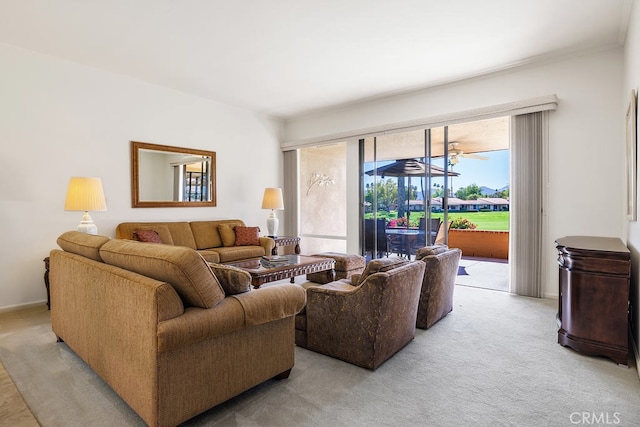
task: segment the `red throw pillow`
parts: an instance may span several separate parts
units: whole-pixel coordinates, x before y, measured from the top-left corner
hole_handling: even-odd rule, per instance
[[[139,241],[143,242],[156,243],[163,243],[159,235],[156,231],[148,229],[146,230],[135,230],[133,234],[134,238]]]
[[[236,240],[235,241],[235,246],[259,246],[259,235],[260,227],[250,227],[236,226],[235,229]]]

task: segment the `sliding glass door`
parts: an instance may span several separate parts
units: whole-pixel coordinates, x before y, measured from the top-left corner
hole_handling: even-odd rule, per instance
[[[498,118],[406,132],[392,133],[360,140],[361,164],[361,246],[363,254],[370,258],[393,256],[411,258],[419,247],[435,243],[450,244],[450,228],[475,228],[474,220],[481,221],[481,229],[489,231],[508,230],[509,188],[508,152],[509,148],[508,117]],[[493,215],[497,210],[504,213]]]
[[[447,200],[449,193],[449,177],[456,174],[449,170],[449,163],[442,159],[447,159],[447,146],[445,140],[438,142],[432,141],[430,129],[367,138],[360,141],[361,160],[362,242],[363,254],[370,259],[393,255],[409,258],[414,255],[417,248],[434,243],[438,235],[439,225],[443,216],[446,223],[447,209]],[[447,242],[446,226],[441,234],[442,243]],[[447,131],[444,127],[445,139]]]

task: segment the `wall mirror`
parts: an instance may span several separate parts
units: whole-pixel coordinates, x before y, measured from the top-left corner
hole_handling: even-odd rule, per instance
[[[207,207],[216,206],[216,152],[131,141],[132,208],[146,207]]]

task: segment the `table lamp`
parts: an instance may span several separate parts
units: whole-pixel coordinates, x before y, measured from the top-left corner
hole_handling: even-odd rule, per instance
[[[282,192],[282,188],[265,188],[262,204],[262,209],[271,209],[271,213],[267,219],[267,228],[269,237],[277,237],[277,232],[279,224],[279,221],[275,213],[275,209],[283,210],[284,206]]]
[[[66,211],[85,211],[82,220],[77,228],[78,231],[89,234],[97,234],[97,228],[88,212],[91,211],[106,211],[106,203],[101,179],[93,177],[72,177],[69,182],[64,209]]]

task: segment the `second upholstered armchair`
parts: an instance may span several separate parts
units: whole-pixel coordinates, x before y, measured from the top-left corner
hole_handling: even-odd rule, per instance
[[[453,308],[453,297],[455,282],[462,253],[459,248],[449,248],[445,245],[436,245],[417,249],[416,259],[425,264],[426,268],[423,280],[417,316],[417,328],[427,329],[451,312]]]
[[[319,286],[307,287],[307,308],[296,317],[296,344],[314,351],[369,369],[375,369],[409,343],[415,337],[417,308],[425,267],[424,262],[402,260],[387,258],[370,261],[363,273],[352,276],[351,280],[342,280]]]

